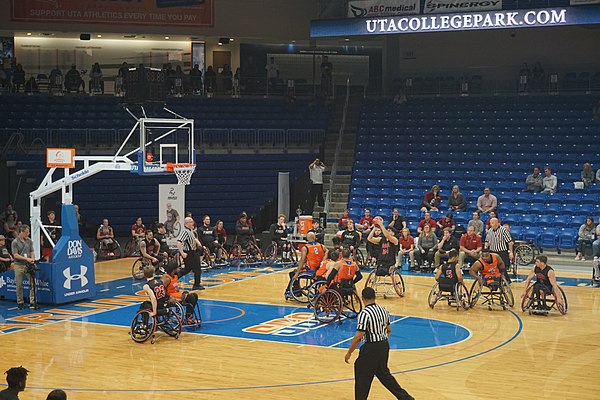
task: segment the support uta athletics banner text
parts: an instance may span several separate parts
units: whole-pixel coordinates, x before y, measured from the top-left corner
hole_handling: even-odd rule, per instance
[[[134,24],[176,26],[213,27],[214,20],[213,0],[205,0],[203,4],[191,6],[173,7],[158,7],[156,0],[107,1],[89,0],[53,0],[49,1],[31,0],[11,0],[12,21],[52,22],[97,23],[124,24]]]
[[[311,38],[324,37],[372,35],[456,31],[525,28],[536,27],[552,27],[576,25],[587,25],[600,24],[600,7],[594,6],[509,11],[498,11],[476,12],[419,16],[408,16],[327,20],[312,20],[311,25]]]

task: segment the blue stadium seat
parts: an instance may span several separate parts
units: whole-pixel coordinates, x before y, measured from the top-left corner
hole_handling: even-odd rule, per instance
[[[540,235],[541,235],[543,231],[541,228],[529,226],[524,229],[523,232],[522,236],[523,240],[527,240],[527,241],[531,240],[535,245],[539,246],[540,240]]]
[[[565,249],[576,249],[576,240],[578,232],[577,229],[561,229],[558,235],[558,249],[562,250]]]
[[[540,236],[540,248],[551,249],[557,248],[558,240],[558,235],[560,230],[556,228],[548,228],[544,229]]]

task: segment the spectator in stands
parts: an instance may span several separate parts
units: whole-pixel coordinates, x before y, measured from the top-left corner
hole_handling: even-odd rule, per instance
[[[557,189],[557,179],[556,175],[552,175],[551,167],[547,166],[544,169],[544,171],[545,175],[543,179],[543,192],[546,193],[555,193]]]
[[[333,80],[332,76],[333,72],[333,67],[332,63],[328,60],[328,56],[323,56],[322,61],[320,65],[321,77],[321,90],[324,95],[327,98],[333,95],[332,91],[333,87]]]
[[[424,219],[419,222],[418,227],[418,233],[421,234],[425,225],[429,225],[432,233],[436,233],[435,232],[437,225],[436,221],[431,218],[431,214],[427,211],[424,216]]]
[[[468,227],[473,226],[475,230],[475,231],[478,235],[482,236],[484,231],[484,224],[482,220],[480,218],[480,212],[478,211],[474,211],[473,213],[473,217],[468,223]]]
[[[409,228],[403,228],[400,235],[398,239],[399,252],[398,253],[398,260],[397,264],[400,265],[402,264],[402,257],[406,254],[408,254],[410,262],[410,266],[413,267],[414,265],[414,253],[415,245],[414,238],[410,234]]]
[[[312,226],[307,233],[312,231],[315,235],[316,241],[321,244],[324,244],[325,238],[325,234],[324,230],[320,225],[320,221],[318,218],[314,218],[312,222]]]
[[[25,78],[26,74],[21,64],[17,64],[16,68],[13,73],[12,76],[12,80],[13,90],[15,93],[19,92],[20,88],[24,87],[25,83]]]
[[[365,236],[369,234],[373,227],[373,217],[371,216],[371,212],[370,208],[366,208],[364,212],[364,216],[360,219],[359,223],[356,227],[358,231],[362,233],[364,238]]]
[[[40,92],[35,78],[32,76],[25,84],[24,89],[25,93],[30,94],[38,93]]]
[[[325,164],[317,157],[309,166],[309,173],[310,177],[311,185],[309,192],[309,197],[307,203],[307,210],[309,213],[313,213],[315,199],[317,201],[319,206],[322,207],[324,206],[323,190],[323,173],[327,168]]]
[[[196,63],[189,73],[189,76],[191,87],[193,94],[200,94],[202,91],[202,71],[200,71],[198,63],[197,65]]]
[[[73,64],[70,70],[66,73],[64,85],[65,85],[65,91],[69,92],[73,91],[79,93],[81,87],[81,92],[85,92],[85,85],[83,80],[81,77],[80,72],[76,69],[76,65]]]
[[[5,89],[9,89],[10,87],[10,81],[9,76],[4,68],[4,63],[0,63],[0,88]]]
[[[399,87],[395,96],[394,95],[393,104],[396,106],[400,107],[407,103],[407,98],[403,91],[401,87]]]
[[[531,87],[536,91],[540,91],[544,89],[545,79],[545,74],[540,62],[536,62],[532,71],[531,78]]]
[[[472,225],[467,228],[467,232],[461,236],[460,241],[459,264],[462,268],[465,264],[465,263],[472,264],[481,257],[482,243],[481,236],[477,234],[473,225]]]
[[[600,99],[593,109],[593,118],[596,119],[600,119]]]
[[[6,246],[6,237],[0,234],[0,274],[12,268],[14,260],[11,254]]]
[[[587,216],[584,224],[581,225],[578,232],[578,242],[577,253],[575,259],[577,261],[585,261],[585,248],[587,244],[592,245],[594,240],[596,228],[594,224],[593,218],[591,216]]]
[[[491,220],[494,218],[498,219],[499,224],[502,222],[495,211],[491,211],[489,214],[489,217],[486,222],[486,232],[491,226]]]
[[[142,218],[138,216],[136,219],[135,223],[130,227],[131,233],[132,238],[139,241],[144,239],[146,230],[145,226],[143,223]]]
[[[267,72],[267,78],[269,87],[272,88],[277,84],[279,76],[279,69],[275,61],[274,57],[270,57],[270,63],[264,68]]]
[[[452,191],[448,199],[448,207],[449,211],[466,211],[466,206],[467,204],[465,196],[461,193],[458,185],[454,185],[452,188]]]
[[[227,233],[225,228],[224,227],[224,222],[221,220],[217,220],[215,227],[215,232],[217,235],[218,240],[219,244],[226,248],[227,250]]]
[[[525,92],[529,90],[530,83],[531,79],[531,72],[527,64],[528,63],[523,63],[519,73],[519,92]]]
[[[13,218],[15,222],[18,220],[18,213],[14,209],[11,203],[7,203],[5,209],[0,215],[0,219],[4,221],[6,221],[10,214]]]
[[[436,246],[436,250],[434,254],[434,265],[436,269],[440,266],[442,258],[445,258],[448,252],[453,249],[458,251],[458,243],[456,239],[449,228],[445,228],[443,231],[443,235],[439,242],[438,242]]]
[[[16,239],[17,233],[17,229],[18,227],[17,222],[15,219],[14,214],[7,214],[6,219],[3,219],[4,223],[3,224],[3,229],[4,233],[7,237],[10,244],[15,237]]]
[[[216,93],[216,72],[214,71],[212,66],[208,66],[208,67],[205,73],[205,78],[204,82],[206,93],[212,95],[215,91]]]
[[[56,244],[60,236],[59,232],[58,223],[56,220],[56,216],[54,210],[49,210],[47,213],[47,220],[43,223],[54,245]],[[50,261],[52,255],[53,245],[49,242],[44,233],[41,233],[41,237],[42,255],[47,263]]]
[[[477,207],[480,212],[484,213],[488,213],[491,211],[495,211],[497,207],[497,198],[491,194],[491,188],[486,186],[483,191],[483,195],[479,196],[477,203]]]
[[[438,185],[433,185],[431,191],[427,192],[424,197],[419,207],[422,212],[431,211],[439,211],[438,207],[441,203],[442,199],[440,195],[440,189]]]
[[[407,227],[407,222],[405,218],[401,215],[400,216],[399,209],[394,207],[393,211],[392,216],[389,221],[387,226],[388,228],[392,228],[398,232],[399,231]]]
[[[338,223],[338,230],[342,231],[347,229],[348,221],[350,219],[347,208],[343,212],[342,216],[339,218]]]
[[[540,173],[540,167],[534,166],[533,173],[526,178],[526,187],[525,192],[533,192],[535,193],[543,191],[543,178]]]
[[[415,260],[420,267],[426,267],[434,264],[434,256],[435,248],[438,244],[438,240],[432,230],[430,225],[426,224],[420,233],[414,253]]]
[[[89,93],[100,92],[104,95],[104,84],[102,71],[100,66],[98,62],[93,64],[90,74],[89,89]]]
[[[600,277],[600,270],[598,269],[600,266],[600,218],[599,218],[595,233],[596,233],[596,238],[592,244],[593,254],[594,267],[596,270],[596,275],[594,276]]]
[[[443,235],[443,231],[447,229],[449,229],[452,234],[455,231],[456,227],[455,221],[454,221],[452,213],[448,213],[445,217],[439,220],[438,220],[436,225],[438,229],[438,232],[442,232],[441,235]]]
[[[588,186],[594,182],[594,175],[591,164],[589,163],[585,163],[583,167],[583,169],[581,173],[581,180],[583,181],[584,185],[584,186]]]
[[[126,61],[124,61],[118,71],[119,76],[126,78],[129,71],[129,66]]]
[[[599,168],[596,173],[595,176],[596,182],[600,183],[600,168]]]
[[[223,89],[223,91],[227,93],[227,94],[231,94],[233,85],[233,73],[229,64],[224,64],[221,74]]]

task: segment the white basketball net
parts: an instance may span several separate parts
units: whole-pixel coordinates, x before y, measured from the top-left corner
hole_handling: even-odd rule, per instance
[[[196,164],[191,164],[193,165],[175,166],[173,167],[173,171],[177,177],[178,181],[178,185],[189,185],[193,174],[195,172]]]

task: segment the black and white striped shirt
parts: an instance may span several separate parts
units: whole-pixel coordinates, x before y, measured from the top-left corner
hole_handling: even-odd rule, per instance
[[[509,250],[509,244],[512,240],[510,233],[502,226],[500,226],[495,230],[491,229],[491,228],[487,231],[486,240],[487,247],[493,252],[500,252]]]
[[[390,316],[387,310],[377,304],[369,304],[358,314],[357,321],[357,331],[361,331],[365,332],[365,342],[369,343],[374,342],[379,342],[387,340],[387,328],[390,324]]]
[[[184,251],[186,252],[196,250],[196,238],[193,231],[190,229],[186,227],[180,234],[177,239],[178,242],[182,243]]]

